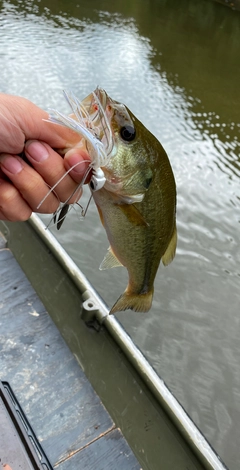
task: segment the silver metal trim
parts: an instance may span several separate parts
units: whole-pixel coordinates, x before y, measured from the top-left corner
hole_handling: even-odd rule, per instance
[[[64,269],[71,278],[86,300],[93,303],[97,320],[104,325],[116,342],[126,355],[145,383],[165,410],[189,444],[199,459],[207,468],[217,470],[226,470],[226,468],[210,445],[180,404],[170,391],[164,382],[158,375],[118,321],[114,315],[109,315],[109,310],[107,306],[93,287],[81,271],[49,230],[47,230],[44,224],[38,216],[33,214],[29,221],[35,230],[49,248]]]

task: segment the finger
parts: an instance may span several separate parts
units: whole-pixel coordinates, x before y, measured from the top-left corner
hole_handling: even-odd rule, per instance
[[[49,114],[25,98],[0,93],[0,113],[1,117],[0,140],[1,152],[8,152],[14,154],[20,153],[23,149],[25,141],[31,139],[41,140],[48,142],[51,147],[56,148],[71,148],[79,143],[82,138],[79,134],[72,130],[62,126],[48,122]]]
[[[17,221],[24,221],[28,219],[31,215],[32,211],[26,201],[24,200],[19,192],[10,182],[0,179],[0,220]]]
[[[61,156],[51,148],[48,144],[37,141],[28,141],[25,146],[25,153],[28,159],[37,171],[47,183],[50,187],[54,187],[54,190],[57,194],[60,200],[64,202],[70,197],[77,187],[76,183],[70,175],[66,173],[66,164]],[[89,165],[89,156],[81,150],[78,154],[78,163],[75,168],[78,175],[78,182],[81,182]],[[70,203],[76,201],[76,196],[72,201],[70,198]]]
[[[88,183],[89,182],[91,177],[91,173],[89,172],[87,177],[86,177],[90,162],[91,162],[90,158],[86,151],[79,148],[73,148],[66,153],[64,157],[64,165],[66,170],[69,171],[72,167],[72,169],[69,174],[75,182],[79,183],[80,182],[85,178],[84,183]],[[88,163],[83,164],[83,160],[84,160]]]
[[[19,157],[10,155],[0,155],[0,163],[2,172],[10,179],[17,191],[26,202],[32,211],[47,213],[52,213],[59,207],[59,202],[55,195],[52,192],[42,206],[38,209],[39,202],[45,197],[48,192],[48,188],[44,180],[38,173]],[[2,198],[8,198],[2,190]]]

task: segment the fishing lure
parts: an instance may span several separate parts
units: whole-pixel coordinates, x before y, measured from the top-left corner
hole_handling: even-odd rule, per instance
[[[92,191],[98,191],[104,186],[106,179],[101,167],[106,166],[109,161],[114,155],[114,142],[111,128],[102,105],[97,95],[99,89],[97,87],[96,92],[92,92],[84,101],[89,101],[88,108],[71,92],[64,91],[64,96],[74,114],[69,117],[54,109],[50,110],[48,122],[54,123],[59,125],[63,125],[77,132],[85,141],[87,150],[91,159],[91,162],[81,182],[74,191],[63,204],[60,204],[60,206],[54,214],[52,219],[59,230],[69,210],[69,200],[81,189],[91,171],[91,178],[89,184]],[[50,190],[38,205],[37,209],[41,206],[48,196],[62,180],[75,166],[72,166],[66,173]],[[82,215],[85,215],[87,208],[84,211],[82,207]],[[95,110],[95,112],[89,113],[88,109]],[[88,100],[91,95],[91,101]],[[76,165],[83,163],[82,161]]]

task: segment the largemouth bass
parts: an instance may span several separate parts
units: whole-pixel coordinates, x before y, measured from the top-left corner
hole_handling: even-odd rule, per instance
[[[112,307],[110,313],[128,309],[145,312],[151,308],[154,289],[154,281],[161,259],[164,265],[168,265],[173,259],[175,255],[177,241],[176,220],[176,187],[173,172],[167,154],[160,143],[133,114],[125,105],[111,99],[103,89],[98,88],[80,103],[75,99],[69,100],[74,112],[73,118],[76,122],[75,131],[80,120],[82,126],[88,130],[91,136],[84,136],[87,150],[92,158],[92,170],[97,176],[98,168],[103,176],[101,185],[96,187],[96,178],[91,180],[89,185],[103,225],[106,231],[110,247],[99,269],[105,269],[117,266],[123,266],[127,268],[129,279],[127,288]],[[62,123],[59,114],[51,117],[54,122]],[[94,151],[94,139],[103,146]],[[70,121],[62,124],[71,126]],[[80,128],[78,132],[82,135]]]

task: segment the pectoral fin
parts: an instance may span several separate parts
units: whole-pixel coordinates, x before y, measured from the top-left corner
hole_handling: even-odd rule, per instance
[[[147,223],[142,215],[135,205],[131,204],[133,205],[120,205],[118,206],[120,209],[125,215],[131,223],[137,226],[143,226],[147,227],[148,225],[148,223]]]
[[[174,258],[176,250],[177,242],[177,232],[176,225],[175,225],[172,237],[166,250],[162,258],[162,263],[163,261],[164,266],[166,266],[171,263],[171,262]]]
[[[101,270],[103,270],[115,267],[123,266],[120,262],[116,257],[112,251],[111,247],[110,246],[99,268]]]

